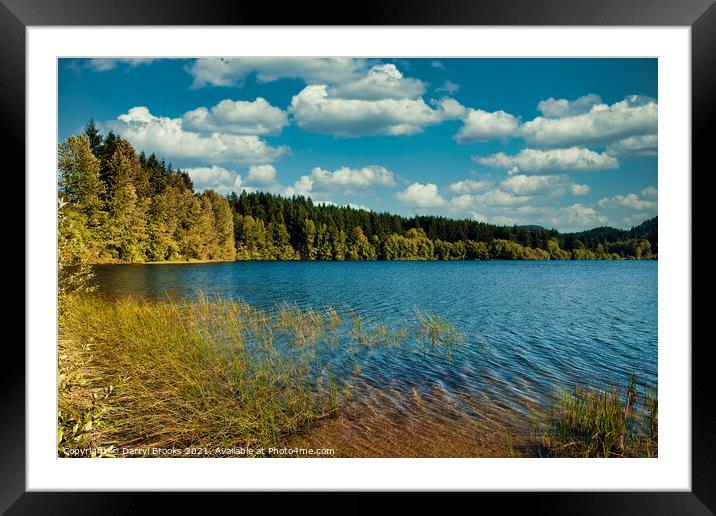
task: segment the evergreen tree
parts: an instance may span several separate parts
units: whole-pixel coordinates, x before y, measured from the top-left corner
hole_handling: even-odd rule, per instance
[[[59,148],[58,168],[60,173],[59,184],[60,188],[74,208],[87,216],[88,223],[92,225],[98,225],[100,221],[99,212],[104,208],[100,197],[105,191],[99,175],[99,162],[91,152],[89,140],[84,134],[78,136],[70,136]]]
[[[99,157],[103,139],[99,131],[93,118],[90,118],[85,128],[83,133],[87,138],[89,142],[90,149],[92,153],[95,157]]]

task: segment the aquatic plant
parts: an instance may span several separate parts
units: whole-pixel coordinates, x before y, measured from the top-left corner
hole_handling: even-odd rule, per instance
[[[558,457],[651,457],[657,456],[658,444],[658,407],[655,391],[646,385],[642,394],[638,393],[636,376],[632,374],[625,392],[617,386],[604,389],[577,386],[572,390],[563,390],[556,395],[549,412],[541,423],[537,418],[532,424],[538,448],[549,456]]]
[[[420,348],[426,354],[431,347],[435,347],[441,345],[445,347],[448,358],[452,357],[454,350],[463,343],[462,336],[455,326],[438,315],[422,312],[416,309],[415,312],[418,320],[417,341]]]
[[[58,453],[63,456],[68,448],[85,445],[120,451],[132,446],[156,448],[201,448],[203,457],[218,454],[215,450],[239,446],[255,450],[280,445],[288,435],[300,432],[335,413],[351,390],[347,382],[335,378],[331,363],[325,361],[324,350],[344,344],[353,357],[353,374],[361,374],[361,362],[375,345],[396,346],[410,334],[406,324],[392,330],[381,324],[371,325],[354,313],[346,332],[343,319],[335,309],[299,309],[296,305],[282,304],[267,313],[242,302],[201,295],[196,303],[170,301],[152,302],[133,297],[114,301],[91,295],[79,297],[67,313],[62,330],[63,339],[60,369],[60,419],[58,429]],[[449,350],[458,339],[455,328],[434,316],[420,313],[419,324],[434,342],[431,346]],[[81,388],[67,389],[72,378]]]

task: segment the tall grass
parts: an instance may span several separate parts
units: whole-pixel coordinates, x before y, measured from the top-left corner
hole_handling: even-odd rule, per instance
[[[345,322],[335,310],[302,310],[286,303],[267,313],[243,303],[202,297],[196,303],[186,304],[170,301],[150,302],[134,298],[112,301],[91,295],[76,299],[64,320],[62,331],[66,336],[59,368],[73,368],[86,377],[84,389],[69,389],[67,384],[60,384],[59,454],[72,446],[91,444],[119,450],[133,446],[164,448],[201,447],[203,456],[213,456],[213,450],[237,447],[256,449],[282,445],[287,436],[300,432],[335,413],[350,391],[348,385],[334,378],[331,363],[323,363],[321,349],[339,346],[392,344],[408,330],[387,331],[384,326],[372,327],[355,320],[347,337],[337,331]],[[86,413],[80,407],[90,396],[98,402]],[[86,422],[95,413],[94,423],[85,431]]]
[[[558,393],[549,412],[542,423],[533,423],[539,448],[550,456],[561,457],[655,457],[658,452],[658,404],[655,390],[647,385],[639,392],[636,376],[632,374],[626,389],[615,387],[604,389],[589,387],[576,387],[570,391],[565,390]]]

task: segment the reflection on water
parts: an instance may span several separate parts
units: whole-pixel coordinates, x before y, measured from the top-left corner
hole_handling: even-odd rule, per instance
[[[147,298],[195,298],[200,291],[220,294],[224,298],[237,298],[266,311],[285,301],[317,309],[333,306],[343,313],[357,313],[367,320],[394,328],[403,323],[415,323],[415,310],[439,315],[456,326],[464,337],[464,344],[455,352],[451,360],[410,350],[377,349],[370,352],[361,366],[361,381],[373,387],[407,392],[414,387],[427,396],[436,387],[459,406],[467,395],[498,407],[524,413],[534,404],[545,404],[556,388],[576,383],[598,385],[624,382],[633,370],[641,380],[657,385],[657,263],[648,261],[596,262],[247,262],[165,265],[108,265],[95,267],[100,293],[113,297],[137,294]],[[347,359],[339,354],[333,357],[338,374],[349,378],[353,371]]]

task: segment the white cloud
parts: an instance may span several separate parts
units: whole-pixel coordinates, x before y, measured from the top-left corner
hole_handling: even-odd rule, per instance
[[[405,78],[394,64],[390,63],[373,66],[367,73],[366,76],[356,81],[347,82],[330,89],[331,95],[342,98],[361,99],[370,99],[393,98],[397,99],[418,97],[425,92],[425,86],[423,82],[417,79]]]
[[[211,86],[229,86],[240,85],[249,74],[256,73],[257,82],[270,82],[285,78],[292,78],[301,79],[310,84],[320,83],[324,84],[328,83],[333,84],[357,81],[365,74],[368,64],[365,59],[341,58],[200,58],[193,62],[187,69],[194,79],[192,87]]]
[[[600,225],[604,225],[608,220],[606,216],[599,214],[595,208],[578,203],[572,204],[574,205],[562,207],[547,213],[543,220],[548,221],[551,226],[563,228],[576,228],[583,229],[592,228]]]
[[[246,183],[256,186],[257,185],[270,185],[275,183],[276,169],[271,165],[266,164],[262,165],[254,165],[249,167]]]
[[[507,155],[501,152],[487,156],[473,156],[473,160],[482,165],[502,168],[510,170],[511,175],[519,173],[544,174],[555,173],[615,169],[619,167],[619,162],[615,157],[584,148],[576,147],[571,148],[544,150],[527,148],[514,155]]]
[[[321,202],[325,204],[336,204],[331,199],[338,193],[343,195],[354,192],[356,188],[383,187],[390,187],[395,185],[394,174],[383,167],[377,166],[368,166],[360,168],[342,167],[332,172],[317,167],[312,170],[310,174],[301,176],[291,185],[286,186],[275,181],[275,170],[269,165],[250,167],[246,185],[257,186],[266,191],[288,197],[295,195],[310,197],[316,202]],[[361,209],[368,209],[362,206]]]
[[[241,175],[235,172],[232,172],[222,167],[214,166],[209,167],[198,167],[185,169],[192,181],[195,191],[200,192],[207,189],[212,189],[223,195],[236,191],[240,192],[244,189]]]
[[[621,157],[656,156],[658,153],[658,137],[655,133],[650,135],[632,136],[613,143],[608,146],[606,152],[611,155]]]
[[[183,114],[183,127],[188,130],[202,132],[220,132],[234,134],[257,135],[274,135],[279,134],[284,126],[288,125],[288,116],[284,111],[271,105],[264,99],[259,97],[252,101],[236,101],[228,99],[223,100],[209,109],[203,106]]]
[[[437,69],[442,69],[442,70],[446,69],[445,65],[440,61],[436,61],[431,61],[430,66]]]
[[[303,175],[290,186],[286,186],[276,183],[268,186],[266,190],[272,193],[288,197],[296,195],[307,197],[311,197],[313,201],[318,201],[333,202],[329,200],[331,193],[324,191],[313,191],[314,182],[309,175]]]
[[[655,211],[657,208],[657,201],[655,200],[641,199],[636,193],[631,193],[624,195],[618,195],[611,197],[604,197],[598,201],[598,205],[603,208],[614,207],[624,207],[639,211]],[[648,194],[652,192],[647,191]]]
[[[455,139],[460,142],[483,142],[495,139],[503,139],[514,135],[519,127],[519,120],[512,115],[503,111],[489,112],[477,109],[470,109],[465,119],[463,125],[455,136]]]
[[[569,114],[576,109],[573,102],[565,107],[565,115],[554,119],[558,106],[553,104],[561,101],[547,101],[551,107],[542,106],[552,117],[538,117],[523,124],[519,132],[528,144],[542,146],[557,146],[597,144],[602,145],[633,136],[657,133],[658,107],[656,100],[640,95],[631,95],[622,101],[609,105],[600,103],[591,105],[589,111],[577,114]]]
[[[397,193],[398,200],[409,206],[417,208],[428,208],[441,206],[445,205],[445,200],[439,193],[437,186],[431,183],[423,184],[415,182],[402,191]]]
[[[102,72],[111,70],[115,68],[120,64],[125,64],[133,68],[142,65],[147,65],[157,60],[153,58],[94,58],[87,61],[87,67],[92,70],[98,72]]]
[[[572,183],[569,187],[570,193],[575,196],[583,196],[588,194],[590,190],[589,185],[583,184]]]
[[[640,195],[630,194],[606,197],[595,203],[575,203],[564,205],[557,204],[557,197],[553,196],[521,195],[500,189],[477,195],[464,194],[450,199],[446,207],[451,216],[468,216],[478,220],[495,224],[514,225],[534,224],[563,231],[579,231],[605,225],[624,228],[630,227],[656,215],[657,211],[656,194],[654,187],[646,187]],[[650,200],[646,197],[651,196],[654,200]]]
[[[589,94],[572,101],[565,99],[558,99],[550,98],[539,102],[538,109],[547,118],[561,118],[583,114],[591,111],[592,107],[602,103],[600,96],[593,94]]]
[[[435,89],[436,92],[444,92],[450,95],[455,93],[459,91],[460,87],[459,85],[451,81],[446,79],[443,84],[443,85]]]
[[[466,195],[457,197],[450,200],[450,209],[453,214],[463,214],[484,222],[503,225],[520,225],[535,224],[550,228],[556,228],[562,231],[573,231],[586,229],[605,224],[608,220],[607,216],[594,207],[578,203],[564,206],[546,205],[535,205],[532,198],[528,196],[512,196],[503,192],[499,194],[493,194],[492,199],[481,196],[474,196]]]
[[[516,174],[510,176],[501,183],[501,188],[512,193],[519,195],[549,194],[556,195],[562,195],[566,190],[576,196],[585,195],[590,191],[588,185],[574,183],[567,175],[532,175]]]
[[[189,161],[211,162],[219,164],[227,163],[250,164],[267,164],[290,151],[286,146],[272,147],[255,135],[238,135],[215,132],[207,135],[185,130],[182,118],[159,117],[152,115],[146,107],[135,107],[113,121],[104,124],[134,145],[136,149],[155,153],[178,164]]]
[[[514,195],[511,193],[498,189],[492,190],[484,194],[473,196],[473,200],[482,205],[494,207],[495,206],[508,206],[525,205],[532,199],[531,196],[525,195]]]
[[[344,166],[332,172],[316,167],[311,172],[311,179],[315,184],[326,187],[369,187],[373,186],[390,187],[395,186],[395,181],[394,174],[390,171],[383,167],[374,165],[355,169]]]
[[[452,193],[457,194],[464,194],[482,191],[490,188],[494,185],[494,181],[491,179],[484,179],[478,180],[467,179],[452,183],[448,186],[448,190]]]
[[[658,192],[657,188],[653,186],[649,186],[640,191],[640,196],[642,197],[649,200],[656,200],[658,197]]]
[[[189,168],[185,170],[190,176],[193,182],[201,184],[220,184],[222,185],[233,184],[236,178],[236,174],[230,172],[224,168],[216,166],[210,167],[203,167]]]
[[[332,98],[326,85],[309,85],[293,98],[289,110],[294,117],[298,126],[307,131],[346,137],[353,137],[365,135],[410,135],[422,132],[426,126],[436,124],[448,119],[457,118],[462,110],[457,102],[452,99],[442,99],[436,103],[436,109],[432,108],[421,99],[394,99],[390,98],[374,100]]]

